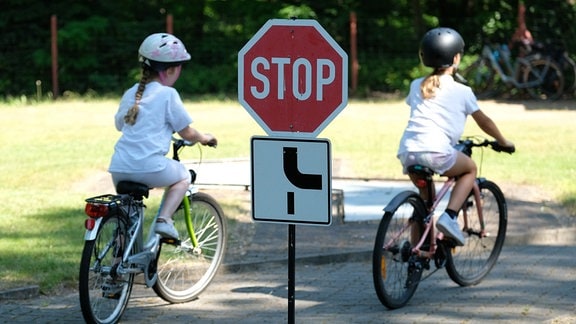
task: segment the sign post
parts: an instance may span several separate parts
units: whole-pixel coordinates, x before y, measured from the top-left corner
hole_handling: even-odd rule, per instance
[[[254,221],[284,223],[289,224],[288,248],[288,323],[294,323],[295,298],[295,224],[320,225],[331,225],[331,162],[329,141],[314,139],[347,105],[348,95],[348,58],[345,52],[316,20],[272,19],[265,24],[238,53],[238,98],[240,103],[270,137],[253,137],[251,142],[252,182],[252,217]]]

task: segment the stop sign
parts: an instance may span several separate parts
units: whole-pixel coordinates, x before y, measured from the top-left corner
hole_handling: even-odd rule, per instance
[[[306,136],[316,137],[347,104],[348,94],[348,56],[329,34],[314,20],[295,20],[271,19],[263,26],[238,53],[238,97],[240,103],[269,135]]]

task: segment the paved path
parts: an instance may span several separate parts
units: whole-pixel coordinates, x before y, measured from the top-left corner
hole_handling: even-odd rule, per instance
[[[296,273],[296,303],[295,318],[297,323],[405,323],[409,322],[448,323],[521,322],[572,323],[576,322],[576,260],[574,252],[576,244],[566,245],[532,245],[506,246],[497,265],[489,276],[479,286],[464,288],[457,287],[443,271],[438,272],[421,284],[411,302],[401,310],[389,311],[380,304],[373,289],[369,256],[364,255],[352,261],[316,264],[312,262],[297,262]],[[234,273],[221,273],[198,300],[185,304],[171,305],[164,302],[154,295],[152,290],[136,287],[122,323],[285,323],[287,319],[287,267],[275,264]],[[19,302],[5,302],[0,305],[0,323],[78,323],[82,322],[76,293],[66,296],[38,298]]]
[[[345,191],[345,222],[336,222],[330,227],[296,226],[296,323],[376,323],[437,322],[458,323],[503,322],[576,323],[576,229],[573,218],[567,217],[559,206],[538,199],[524,200],[527,194],[521,190],[506,191],[510,212],[507,240],[498,263],[488,277],[478,286],[462,288],[453,283],[442,269],[420,284],[411,302],[402,309],[390,311],[380,304],[373,288],[371,268],[371,251],[379,216],[383,205],[369,203],[378,199],[385,203],[395,192],[410,185],[404,182],[342,181],[337,184]],[[155,296],[152,290],[138,285],[135,289],[122,323],[286,323],[288,313],[287,290],[287,249],[288,225],[253,223],[250,219],[239,217],[232,222],[229,244],[224,266],[209,288],[195,301],[186,304],[170,305]],[[22,300],[0,300],[0,323],[81,323],[82,319],[76,291],[62,296],[45,296]],[[241,203],[249,204],[250,195],[240,183],[235,188]]]

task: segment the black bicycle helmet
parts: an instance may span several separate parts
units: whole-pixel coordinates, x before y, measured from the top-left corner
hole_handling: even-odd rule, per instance
[[[464,42],[460,34],[451,28],[440,27],[429,30],[424,36],[421,42],[419,54],[422,61],[425,66],[435,68],[446,68],[452,66],[454,57],[457,53],[463,53],[464,47]]]

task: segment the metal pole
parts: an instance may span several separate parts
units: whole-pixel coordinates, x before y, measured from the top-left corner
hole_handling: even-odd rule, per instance
[[[295,234],[295,224],[289,224],[289,233],[288,266],[288,324],[295,324]]]

